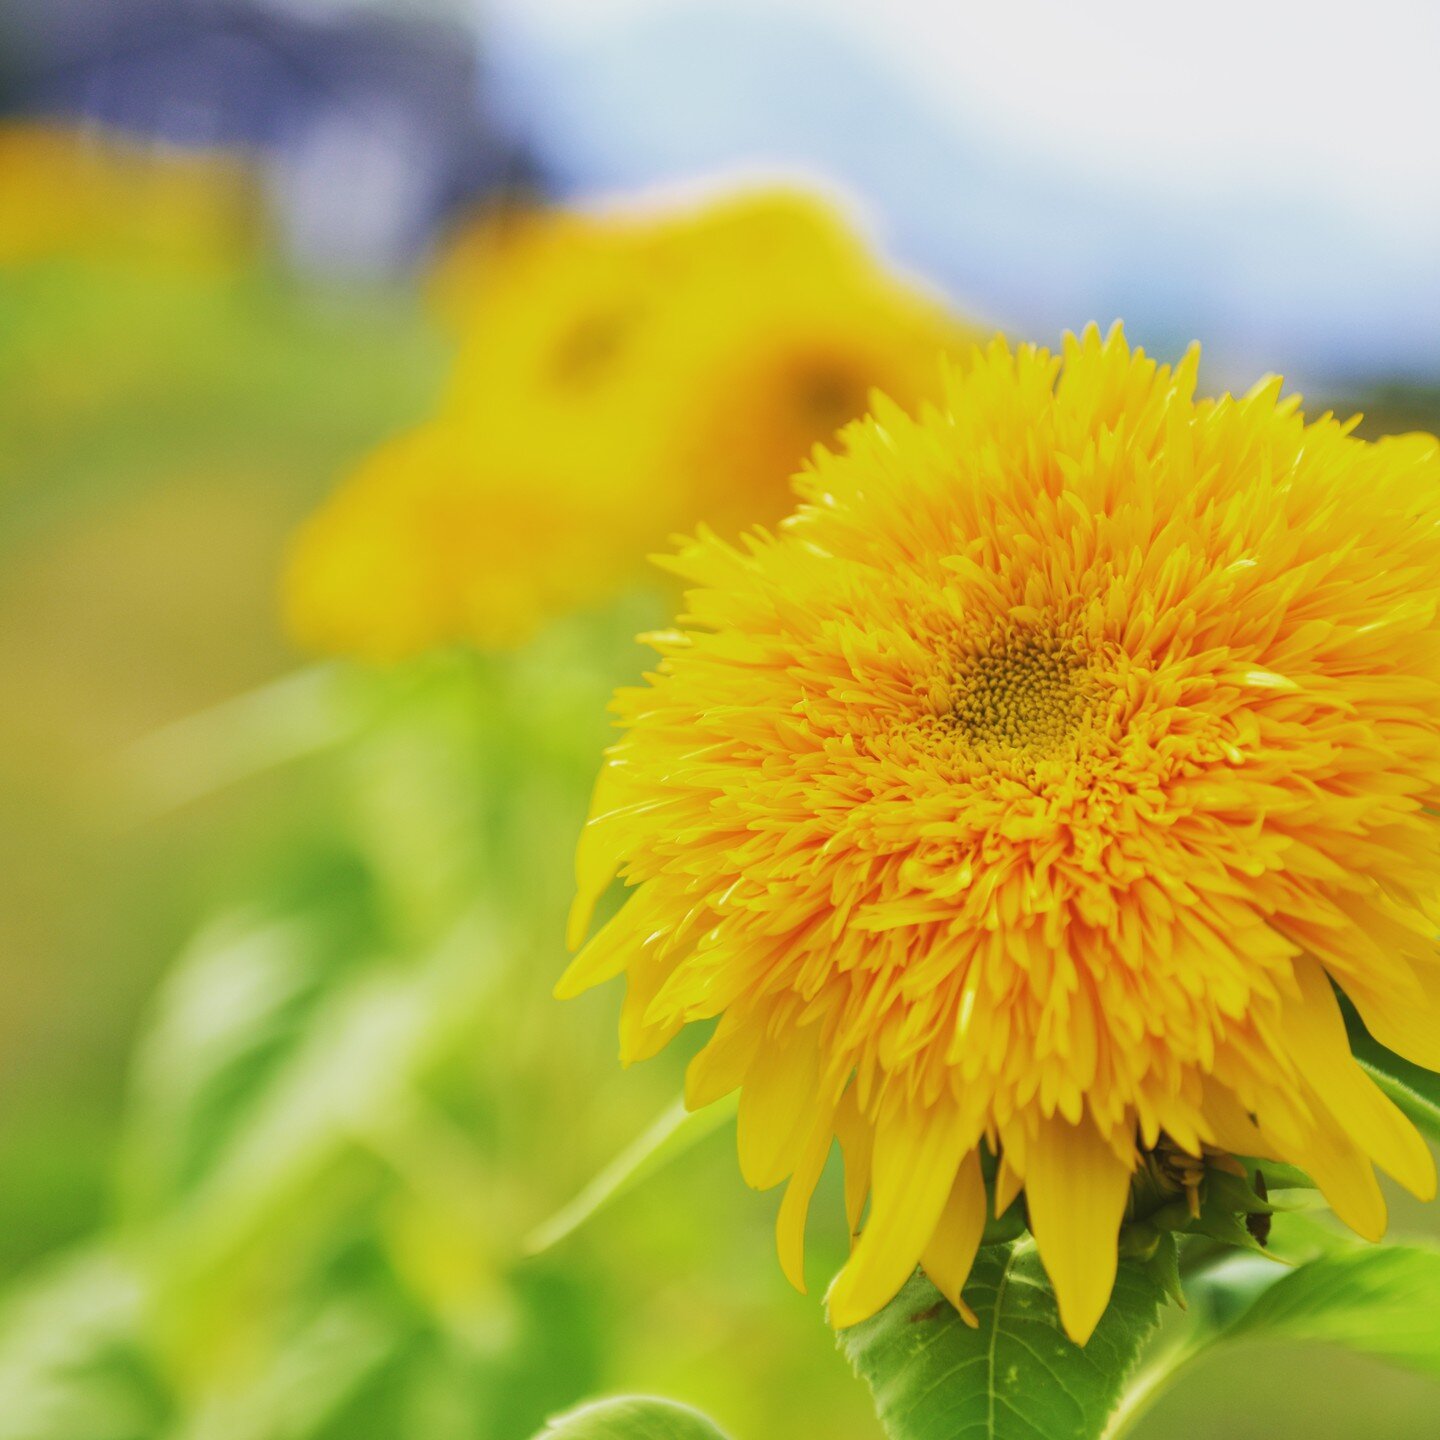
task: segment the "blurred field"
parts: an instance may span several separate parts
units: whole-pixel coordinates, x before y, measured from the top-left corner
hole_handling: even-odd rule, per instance
[[[4,1242],[17,1260],[97,1216],[96,1146],[55,1146],[53,1124],[94,1141],[113,1120],[117,1073],[141,997],[206,903],[204,855],[176,871],[169,835],[125,833],[117,755],[152,728],[249,687],[290,666],[272,616],[279,539],[321,490],[336,463],[400,419],[426,393],[439,361],[439,347],[396,296],[348,297],[342,306],[293,293],[273,275],[138,274],[59,260],[7,272],[0,282],[5,337],[0,368],[0,429],[5,437],[3,665],[11,679],[3,712],[3,785],[7,796],[6,863],[15,901],[0,916],[6,953],[36,957],[18,969],[2,1016],[8,1147],[30,1187],[4,1186]],[[68,1157],[83,1173],[44,1177]]]
[[[629,635],[659,616],[652,598],[555,632],[510,665],[445,656],[396,676],[302,665],[278,635],[276,585],[285,536],[346,464],[432,399],[446,352],[410,288],[324,294],[257,264],[234,274],[139,273],[69,260],[11,269],[3,282],[4,662],[9,681],[0,737],[7,883],[1,943],[16,963],[3,1009],[0,1248],[9,1300],[0,1343],[1,1433],[30,1436],[528,1434],[546,1414],[609,1383],[688,1392],[751,1433],[821,1415],[832,1433],[866,1433],[865,1399],[828,1346],[816,1308],[790,1293],[768,1262],[770,1203],[733,1185],[733,1161],[719,1139],[547,1259],[521,1260],[521,1240],[672,1102],[678,1064],[627,1078],[612,1063],[614,1013],[606,1000],[554,1005],[571,846],[603,734],[607,692],[641,663]]]
[[[280,636],[276,592],[286,537],[344,468],[435,403],[449,352],[411,281],[334,289],[285,274],[262,250],[225,265],[115,265],[79,254],[9,265],[0,275],[0,806],[0,953],[7,957],[0,1041],[0,1436],[23,1440],[526,1438],[552,1411],[607,1389],[664,1392],[705,1407],[742,1440],[797,1436],[865,1440],[878,1434],[867,1397],[834,1350],[815,1298],[842,1253],[835,1196],[817,1202],[810,1298],[789,1291],[771,1257],[774,1198],[745,1191],[722,1130],[537,1258],[525,1239],[674,1102],[683,1054],[620,1073],[613,1062],[616,997],[555,1004],[573,842],[605,733],[605,698],[645,663],[631,637],[664,614],[652,588],[558,623],[506,660],[450,651],[391,670],[304,660]],[[1434,1435],[1440,1400],[1427,1384],[1324,1354],[1261,1351],[1209,1366],[1156,1409],[1145,1435],[1334,1437]],[[1433,396],[1392,396],[1370,424],[1435,422]],[[1397,1203],[1397,1230],[1440,1234],[1435,1214]]]

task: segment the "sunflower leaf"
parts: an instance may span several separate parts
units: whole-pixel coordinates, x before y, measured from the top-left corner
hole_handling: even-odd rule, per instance
[[[1251,1255],[1234,1252],[1218,1266],[1186,1282],[1191,1313],[1198,1326],[1187,1342],[1157,1354],[1129,1389],[1103,1440],[1131,1436],[1136,1421],[1148,1411],[1153,1400],[1204,1357],[1222,1348],[1270,1341],[1330,1344],[1440,1380],[1440,1334],[1434,1323],[1434,1296],[1440,1285],[1440,1249],[1410,1245],[1370,1246],[1343,1241],[1285,1272]]]
[[[1153,1251],[1140,1261],[1144,1272],[1161,1290],[1165,1296],[1183,1309],[1186,1304],[1180,1268],[1180,1248],[1174,1233],[1161,1235]]]
[[[1112,1301],[1087,1347],[1070,1342],[1061,1327],[1053,1294],[1032,1241],[982,1248],[964,1292],[980,1322],[971,1329],[923,1275],[917,1273],[887,1308],[871,1319],[841,1333],[840,1344],[857,1373],[870,1384],[878,1414],[890,1440],[1083,1440],[1102,1435],[1141,1349],[1157,1327],[1164,1285],[1141,1259],[1122,1260]]]
[[[706,1417],[689,1407],[670,1401],[649,1397],[622,1397],[589,1404],[551,1421],[536,1440],[726,1440],[725,1435]]]
[[[1265,1288],[1226,1328],[1219,1338],[1223,1343],[1275,1340],[1322,1342],[1339,1345],[1440,1380],[1440,1329],[1435,1322],[1436,1295],[1440,1293],[1440,1250],[1411,1244],[1352,1248],[1327,1254],[1296,1268]]]

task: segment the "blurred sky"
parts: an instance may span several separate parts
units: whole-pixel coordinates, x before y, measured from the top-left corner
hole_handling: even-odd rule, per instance
[[[479,194],[515,178],[523,167],[486,112],[477,28],[467,0],[357,3],[353,0],[0,0],[0,106],[30,117],[75,117],[174,146],[244,150],[254,156],[288,257],[311,274],[353,278],[398,272],[424,258],[438,221]]]
[[[1131,0],[950,4],[934,0],[741,0],[479,0],[498,106],[565,194],[584,196],[756,166],[820,174],[861,201],[894,254],[987,312],[1037,337],[1122,314],[1141,338],[1165,347],[1203,336],[1221,369],[1259,365],[1332,384],[1440,374],[1440,12],[1433,0],[1373,0],[1365,5],[1237,0],[1164,7]]]
[[[350,275],[413,265],[444,218],[492,186],[523,181],[578,202],[758,173],[790,175],[848,196],[892,255],[988,320],[1048,342],[1065,329],[1123,317],[1138,340],[1166,353],[1203,338],[1212,378],[1239,383],[1271,368],[1322,394],[1440,377],[1440,11],[1435,1],[1201,0],[1181,7],[1120,0],[952,3],[936,0],[262,0],[5,0],[0,99],[21,110],[84,115],[183,143],[242,144],[258,151],[289,254],[312,273]]]

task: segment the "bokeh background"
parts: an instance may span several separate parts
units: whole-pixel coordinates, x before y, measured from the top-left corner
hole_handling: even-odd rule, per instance
[[[294,529],[373,448],[432,413],[459,344],[437,297],[478,206],[584,206],[789,182],[835,198],[888,264],[980,326],[1053,343],[1064,329],[1124,317],[1131,337],[1168,358],[1199,337],[1211,388],[1283,371],[1316,409],[1364,410],[1367,433],[1440,426],[1440,10],[1423,0],[1340,6],[1200,0],[1192,6],[664,0],[9,0],[0,13],[0,1358],[0,1436],[10,1440],[526,1440],[549,1414],[597,1392],[653,1390],[705,1407],[738,1439],[878,1436],[866,1395],[831,1346],[815,1297],[845,1238],[818,1222],[809,1299],[787,1289],[771,1254],[774,1199],[744,1190],[725,1132],[680,1131],[647,1173],[569,1233],[549,1222],[636,1140],[669,1132],[684,1055],[616,1067],[614,995],[556,1004],[573,842],[606,730],[605,699],[646,663],[632,635],[665,617],[666,591],[643,576],[500,655],[457,644],[388,664],[304,652],[282,623],[285,556]],[[1430,1437],[1440,1429],[1440,1392],[1349,1357],[1269,1348],[1214,1360],[1154,1410],[1144,1435]],[[1397,1231],[1440,1235],[1438,1217],[1397,1199]]]

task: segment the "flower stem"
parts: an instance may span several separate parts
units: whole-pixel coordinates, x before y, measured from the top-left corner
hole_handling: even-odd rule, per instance
[[[1190,1336],[1158,1354],[1137,1372],[1123,1394],[1104,1431],[1101,1440],[1119,1440],[1134,1433],[1135,1425],[1188,1367],[1204,1347]]]

